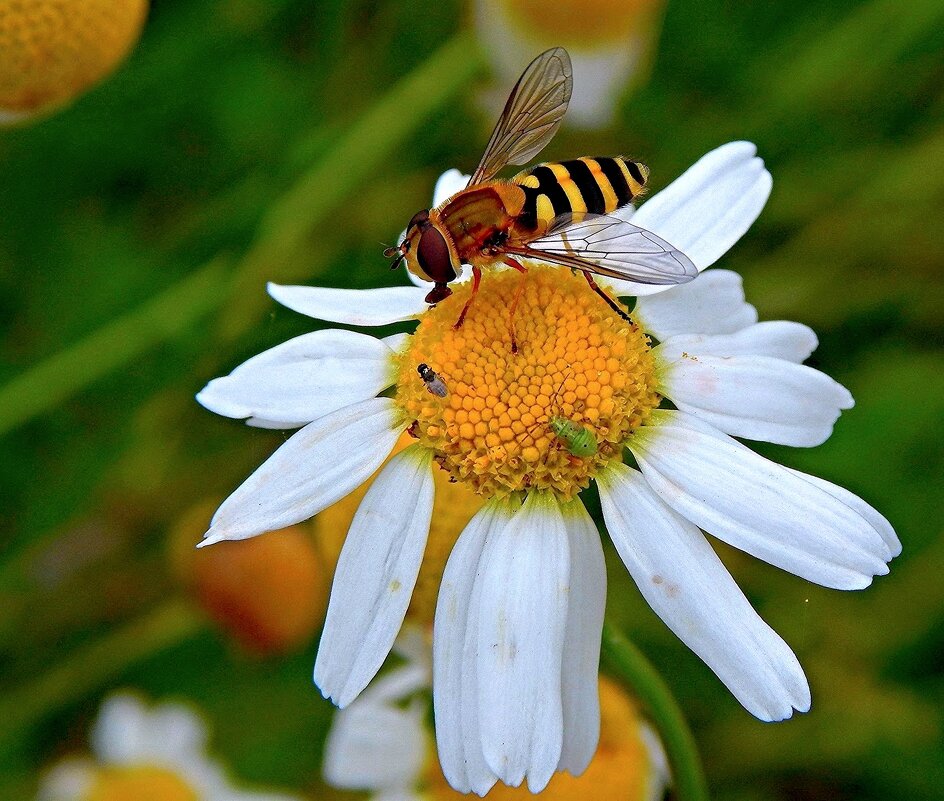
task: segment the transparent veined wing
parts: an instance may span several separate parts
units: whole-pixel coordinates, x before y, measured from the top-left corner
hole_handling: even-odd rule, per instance
[[[527,163],[543,149],[556,133],[566,112],[572,93],[572,65],[567,51],[559,47],[543,52],[527,67],[511,92],[478,166],[470,179],[468,187],[490,180],[507,164],[521,165]]]
[[[605,276],[639,283],[655,285],[671,285],[685,283],[699,275],[697,268],[688,256],[657,235],[637,225],[617,217],[604,215],[587,215],[577,219],[570,215],[564,215],[553,222],[547,233],[540,238],[524,242],[509,240],[502,249],[508,253],[567,266]]]

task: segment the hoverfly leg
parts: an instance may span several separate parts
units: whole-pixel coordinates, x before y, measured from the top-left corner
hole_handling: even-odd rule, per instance
[[[634,325],[634,322],[626,311],[620,307],[617,303],[604,292],[594,280],[590,273],[586,271],[581,271],[590,285],[591,289],[603,299],[607,304],[614,311],[623,319]]]
[[[517,353],[518,349],[515,332],[514,321],[514,317],[516,309],[524,290],[527,277],[527,270],[524,266],[512,259],[507,257],[503,259],[505,264],[514,268],[523,274],[510,305],[509,314],[509,324],[511,335],[511,345],[512,353]]]
[[[469,309],[478,291],[481,279],[481,268],[477,266],[473,266],[472,270],[473,276],[473,281],[470,295],[463,308],[453,328],[455,330],[459,329],[462,325]]]

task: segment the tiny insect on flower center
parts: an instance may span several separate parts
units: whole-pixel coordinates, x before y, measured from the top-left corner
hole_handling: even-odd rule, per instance
[[[470,483],[476,492],[487,497],[531,489],[551,490],[563,499],[573,497],[611,459],[620,459],[627,435],[640,426],[659,403],[649,340],[643,332],[610,309],[581,276],[561,268],[530,265],[526,276],[510,270],[488,273],[460,329],[453,327],[471,289],[467,284],[456,287],[454,295],[424,315],[400,364],[396,397],[411,422],[410,431],[454,480]],[[416,371],[419,364],[426,363],[446,385],[447,395],[441,398],[431,393]],[[509,311],[522,279],[525,283],[513,320],[517,352],[513,350]]]

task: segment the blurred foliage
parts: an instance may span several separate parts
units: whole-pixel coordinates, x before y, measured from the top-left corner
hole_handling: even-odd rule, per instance
[[[0,382],[2,537],[0,544],[0,798],[30,798],[38,766],[82,746],[97,704],[109,688],[131,685],[157,696],[189,696],[209,711],[218,749],[248,779],[317,791],[320,752],[331,709],[310,682],[314,641],[288,657],[262,659],[238,652],[173,596],[179,593],[165,554],[167,532],[188,507],[210,495],[223,496],[284,437],[206,414],[191,398],[206,380],[312,324],[266,299],[264,280],[362,287],[406,281],[379,257],[448,166],[473,167],[491,125],[471,103],[486,69],[467,32],[462,4],[275,0],[155,0],[141,43],[123,70],[65,111],[36,125],[0,131]],[[672,0],[650,83],[624,102],[614,128],[593,134],[562,132],[544,154],[549,158],[612,152],[644,157],[657,191],[709,148],[738,137],[756,141],[776,181],[768,210],[722,265],[740,271],[763,318],[793,318],[814,325],[822,340],[812,363],[849,385],[858,401],[827,445],[809,452],[763,446],[764,454],[851,488],[883,511],[895,525],[906,548],[889,575],[859,594],[825,591],[719,545],[723,557],[762,614],[796,650],[813,686],[813,712],[769,726],[752,719],[646,607],[616,559],[610,559],[610,616],[658,667],[692,723],[715,799],[723,800],[943,798],[944,794],[944,606],[942,305],[944,276],[944,7],[939,0],[740,4],[709,0]],[[127,647],[141,649],[140,660],[112,658]]]

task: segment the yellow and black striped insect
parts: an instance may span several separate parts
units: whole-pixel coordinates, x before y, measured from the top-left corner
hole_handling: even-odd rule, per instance
[[[428,391],[434,395],[441,398],[446,397],[448,393],[447,386],[440,376],[425,363],[420,363],[416,369],[425,384]]]
[[[449,284],[459,276],[462,264],[472,265],[472,291],[454,327],[459,328],[477,292],[483,268],[504,265],[526,273],[522,258],[566,266],[582,271],[592,288],[623,318],[627,314],[594,283],[591,273],[646,284],[672,285],[689,281],[697,275],[696,267],[686,255],[658,236],[613,213],[642,194],[650,171],[642,163],[621,157],[584,158],[540,165],[520,173],[509,181],[495,178],[507,164],[524,164],[540,152],[558,131],[572,94],[572,68],[568,53],[558,46],[540,55],[527,67],[509,97],[480,162],[465,188],[436,208],[423,210],[413,216],[399,245],[384,252],[394,259],[393,267],[404,261],[411,272],[435,285],[425,298],[432,305],[451,295]],[[524,281],[509,308],[512,319]]]

